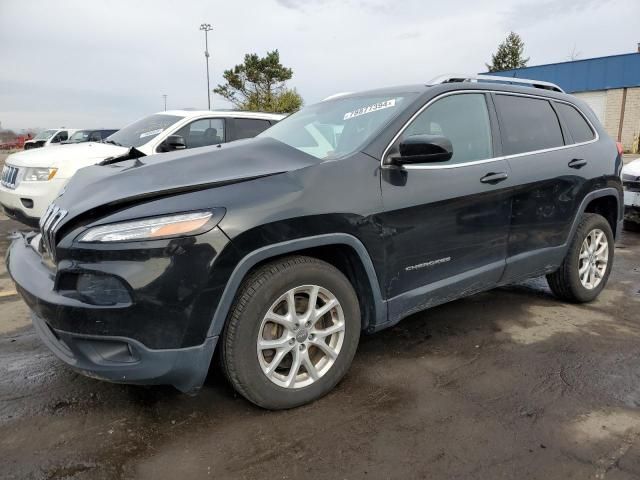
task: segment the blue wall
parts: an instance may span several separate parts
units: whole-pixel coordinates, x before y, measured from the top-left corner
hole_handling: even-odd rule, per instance
[[[640,86],[640,53],[632,53],[553,64],[542,65],[490,73],[490,75],[525,78],[552,82],[558,85],[568,93]]]

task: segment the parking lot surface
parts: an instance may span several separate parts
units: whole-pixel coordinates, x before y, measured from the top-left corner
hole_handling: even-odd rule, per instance
[[[351,371],[332,393],[311,405],[284,412],[268,412],[255,407],[232,392],[215,365],[200,395],[190,397],[165,387],[146,388],[109,384],[80,376],[63,365],[40,342],[30,324],[27,308],[17,295],[2,263],[0,267],[0,478],[71,479],[280,478],[348,479],[371,478],[581,478],[638,479],[640,470],[640,234],[625,233],[618,241],[613,271],[608,286],[597,301],[587,305],[567,305],[554,299],[542,278],[478,295],[411,316],[390,330],[363,337]],[[0,253],[6,253],[9,233],[21,226],[0,215]]]

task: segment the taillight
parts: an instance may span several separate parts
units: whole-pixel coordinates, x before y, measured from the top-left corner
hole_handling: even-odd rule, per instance
[[[618,142],[616,142],[618,154],[621,155],[622,155],[624,150],[623,147],[622,143]]]

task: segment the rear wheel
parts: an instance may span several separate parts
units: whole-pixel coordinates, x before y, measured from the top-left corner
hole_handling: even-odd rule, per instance
[[[292,408],[312,401],[328,393],[342,378],[350,366],[358,344],[361,323],[358,299],[352,286],[346,277],[332,265],[311,257],[296,256],[282,259],[263,266],[249,276],[239,291],[222,338],[222,360],[228,378],[236,390],[252,402],[264,408],[275,409]]]
[[[605,286],[609,277],[614,257],[614,240],[611,228],[607,220],[598,214],[586,213],[583,217],[577,229],[566,256],[559,269],[554,273],[547,275],[548,284],[555,295],[561,299],[572,302],[582,303],[591,301],[596,298]]]

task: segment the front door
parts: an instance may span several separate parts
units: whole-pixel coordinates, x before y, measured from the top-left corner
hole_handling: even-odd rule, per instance
[[[402,140],[412,135],[424,134],[445,136],[452,142],[454,156],[446,162],[405,165],[401,167],[383,167],[381,178],[384,212],[381,216],[382,229],[387,240],[385,288],[389,304],[389,320],[393,322],[412,312],[494,286],[504,271],[511,204],[509,187],[512,183],[508,162],[498,158],[500,147],[495,126],[496,120],[490,96],[482,92],[470,93],[465,92],[446,95],[430,103],[404,130],[385,155],[393,154]]]

